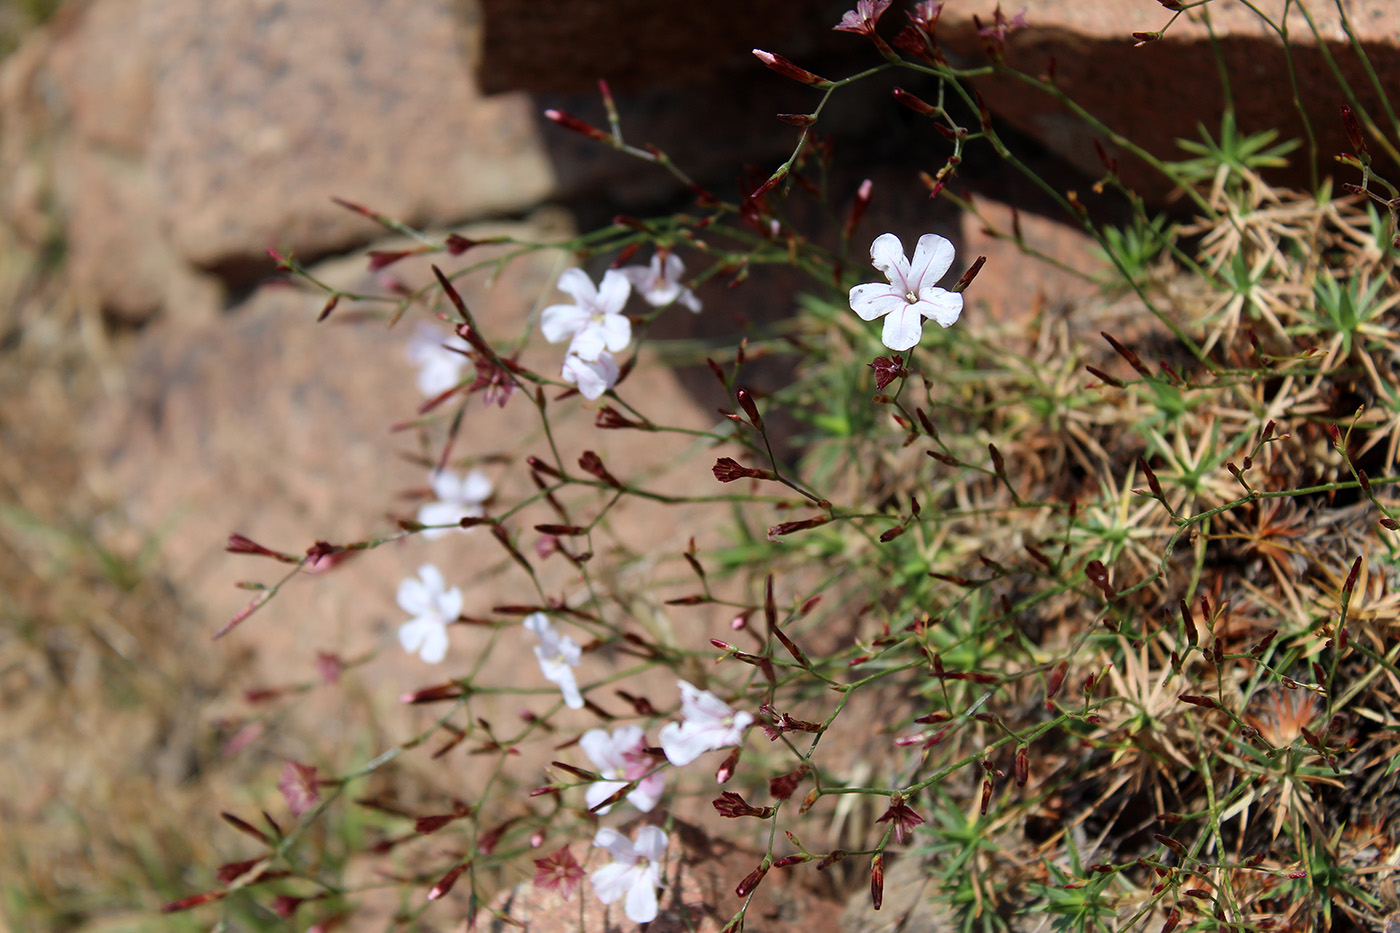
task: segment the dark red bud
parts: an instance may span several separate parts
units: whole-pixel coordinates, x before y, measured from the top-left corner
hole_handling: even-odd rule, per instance
[[[871,892],[873,909],[877,911],[881,909],[883,901],[884,877],[884,862],[883,853],[878,853],[872,858],[871,875]]]

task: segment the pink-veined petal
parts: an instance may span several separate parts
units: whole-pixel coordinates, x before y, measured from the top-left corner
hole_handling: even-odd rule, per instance
[[[665,779],[664,773],[659,772],[642,779],[635,790],[629,793],[627,798],[630,803],[642,812],[650,812],[660,800],[664,791]]]
[[[619,313],[626,304],[632,285],[627,276],[623,275],[617,270],[608,270],[604,276],[598,290],[595,308],[610,316]]]
[[[585,793],[585,799],[588,809],[601,815],[607,814],[611,810],[611,805],[594,810],[600,803],[610,797],[626,785],[625,781],[604,780],[590,784]],[[635,792],[628,795],[629,802],[634,795],[635,797]]]
[[[908,350],[918,344],[922,335],[923,318],[915,306],[903,302],[903,309],[890,314],[885,319],[882,335],[882,343],[891,350],[902,351]]]
[[[575,305],[560,305],[547,306],[541,313],[541,330],[549,343],[556,343],[573,337],[586,327],[592,319],[590,313],[583,308]]]
[[[850,291],[850,304],[854,312],[864,320],[870,321],[887,314],[898,311],[900,306],[909,304],[902,294],[893,291],[890,285],[874,283],[855,286]]]
[[[557,287],[571,295],[577,304],[585,308],[591,307],[597,303],[599,294],[592,281],[583,270],[576,267],[564,271],[560,276]]]
[[[688,723],[673,723],[662,726],[658,736],[659,743],[670,763],[677,766],[686,766],[713,748],[706,734],[702,728],[693,726]]]
[[[890,284],[902,294],[905,290],[910,271],[910,264],[905,254],[901,240],[894,233],[885,233],[876,238],[872,243],[870,252],[872,265],[886,277]]]
[[[589,879],[597,897],[603,904],[610,904],[625,897],[630,889],[635,866],[621,861],[615,861],[591,873]]]
[[[632,849],[637,856],[648,859],[655,864],[659,864],[664,858],[669,842],[667,834],[659,827],[647,825],[640,828],[636,834]]]
[[[965,304],[962,293],[949,292],[940,288],[926,289],[921,294],[919,305],[921,313],[945,327],[949,327],[958,320]]]
[[[617,860],[629,863],[636,861],[636,856],[632,841],[620,832],[611,828],[605,827],[598,830],[592,843],[594,847],[603,848],[614,856]]]
[[[948,239],[936,234],[925,234],[919,239],[910,268],[909,286],[914,290],[921,293],[924,288],[936,284],[949,269],[955,256],[954,246]]]
[[[697,722],[709,723],[722,720],[730,716],[733,712],[729,706],[711,692],[699,689],[689,682],[679,680],[678,684],[682,697],[682,713],[688,723]]]
[[[620,352],[627,347],[631,336],[631,324],[627,317],[619,314],[610,314],[604,317],[600,325],[606,349],[614,353]]]
[[[631,745],[623,745],[617,741],[617,732],[611,735],[604,729],[590,729],[582,735],[578,744],[595,768],[606,777],[614,773],[621,774],[628,764],[623,752]]]
[[[625,899],[624,912],[628,919],[636,923],[649,923],[657,917],[659,909],[657,890],[650,873],[635,869],[635,874]]]

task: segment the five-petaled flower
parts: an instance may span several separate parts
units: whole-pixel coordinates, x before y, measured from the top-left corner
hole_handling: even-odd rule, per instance
[[[935,285],[951,265],[956,251],[950,241],[936,234],[925,234],[919,239],[912,263],[906,258],[902,243],[896,235],[887,232],[876,238],[871,247],[872,265],[886,276],[889,284],[865,284],[856,286],[850,290],[850,306],[863,320],[870,321],[885,315],[882,337],[883,344],[892,350],[905,351],[916,345],[922,337],[923,318],[931,318],[944,327],[952,325],[960,316],[963,306],[962,294],[941,289]]]
[[[463,477],[446,469],[432,475],[432,488],[437,500],[422,505],[417,514],[418,522],[431,526],[458,526],[425,528],[421,533],[425,538],[432,539],[444,536],[455,530],[463,530],[459,523],[464,518],[478,518],[484,515],[483,505],[493,494],[493,486],[486,474],[474,468]]]
[[[409,578],[402,581],[397,592],[397,602],[400,608],[414,617],[399,627],[398,636],[402,646],[408,653],[418,653],[426,663],[440,663],[445,657],[448,645],[447,626],[460,616],[463,606],[463,595],[458,587],[447,590],[441,573],[432,563],[419,567],[419,579]]]
[[[652,258],[648,266],[637,265],[624,267],[618,270],[627,277],[634,289],[653,307],[663,307],[678,302],[697,314],[701,309],[701,303],[690,289],[682,285],[680,280],[684,273],[684,263],[675,253],[658,251]]]
[[[534,885],[540,888],[557,890],[566,902],[585,874],[569,847],[565,846],[546,858],[533,860],[536,870]]]
[[[598,806],[633,780],[640,779],[636,787],[627,794],[626,799],[644,813],[651,811],[659,801],[664,787],[664,774],[659,772],[648,775],[655,767],[656,761],[645,753],[646,744],[643,730],[640,726],[630,725],[615,730],[610,734],[604,729],[593,729],[583,734],[578,742],[604,780],[593,783],[586,791],[585,799],[590,811],[605,815],[612,806]]]
[[[558,288],[574,296],[575,304],[561,304],[548,306],[541,312],[541,329],[550,343],[571,339],[568,352],[586,361],[596,361],[604,350],[619,352],[628,345],[631,335],[631,323],[621,312],[626,303],[631,288],[628,278],[617,270],[607,270],[598,288],[581,269],[570,268],[559,277]]]
[[[875,30],[875,25],[879,18],[891,4],[892,0],[857,0],[857,5],[855,10],[845,12],[839,24],[832,28],[837,31],[844,31],[871,36]]]
[[[572,669],[580,663],[581,647],[567,635],[559,635],[543,612],[530,613],[524,620],[523,625],[540,639],[541,644],[533,648],[544,676],[560,688],[567,706],[572,709],[581,709],[584,704]]]
[[[682,722],[664,725],[659,734],[659,743],[672,765],[682,766],[693,761],[705,752],[738,744],[745,729],[755,721],[751,713],[734,710],[712,693],[702,690],[685,681],[678,681],[682,697]]]
[[[456,335],[446,336],[437,328],[425,323],[420,323],[405,347],[405,354],[409,362],[418,367],[417,385],[424,397],[433,398],[451,389],[462,381],[462,373],[469,361],[465,353],[471,349],[466,342]]]
[[[912,831],[914,827],[924,822],[923,818],[907,805],[902,794],[897,793],[892,796],[891,805],[884,815],[878,819],[876,823],[892,822],[894,834],[898,843],[903,844]]]
[[[623,898],[625,913],[629,920],[638,923],[647,923],[655,919],[659,909],[657,892],[661,885],[660,877],[661,867],[669,841],[666,833],[656,826],[644,826],[638,829],[634,843],[615,829],[603,828],[596,833],[593,845],[607,850],[613,855],[614,861],[590,874],[590,882],[601,903],[611,904]]]
[[[575,385],[580,393],[587,399],[595,400],[615,385],[620,377],[620,370],[613,356],[606,350],[602,350],[595,360],[587,360],[572,352],[567,355],[563,364],[561,375],[563,381]]]

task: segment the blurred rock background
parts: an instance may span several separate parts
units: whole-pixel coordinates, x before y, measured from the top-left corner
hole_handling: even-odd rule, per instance
[[[0,466],[0,907],[12,929],[171,929],[150,910],[209,885],[212,866],[241,854],[216,812],[264,807],[283,759],[337,761],[355,737],[391,744],[402,733],[371,711],[432,677],[395,646],[394,586],[428,555],[416,542],[361,558],[326,580],[301,581],[223,642],[208,638],[247,598],[232,584],[267,572],[221,550],[233,530],[287,551],[381,532],[427,482],[412,435],[388,432],[419,403],[401,348],[409,332],[342,313],[316,326],[317,298],[276,285],[268,248],[295,255],[333,282],[376,288],[361,251],[393,244],[382,228],[332,202],[348,198],[418,228],[557,240],[623,213],[663,213],[686,202],[670,178],[557,128],[540,116],[550,106],[604,124],[595,79],[611,81],[629,140],[659,144],[703,184],[732,195],[745,171],[762,178],[789,152],[797,133],[772,115],[809,109],[816,95],[762,68],[748,50],[765,47],[826,75],[850,74],[874,60],[862,39],[830,31],[846,3],[718,0],[699,5],[549,0],[252,0],[214,5],[178,0],[0,3]],[[1155,0],[1032,0],[1006,54],[1034,71],[1054,67],[1060,87],[1114,128],[1165,158],[1179,155],[1173,140],[1219,124],[1222,97],[1204,23],[1179,22],[1163,41],[1135,48],[1130,32],[1159,30],[1170,16]],[[837,204],[867,176],[877,182],[866,232],[944,232],[960,244],[960,267],[981,253],[990,259],[971,295],[974,313],[1008,317],[1076,303],[1093,290],[1083,278],[1024,260],[1011,243],[925,199],[916,174],[938,169],[945,154],[876,86],[835,99],[824,117],[838,147]],[[1093,136],[1062,110],[1005,81],[979,85],[997,119],[1026,138],[1041,173],[1105,211],[1090,190],[1102,170]],[[1026,243],[1087,274],[1095,263],[1085,237],[1049,216],[1041,194],[1000,165],[968,163],[963,176],[989,223],[1009,232],[1014,204]],[[566,257],[538,254],[490,284],[477,275],[462,287],[488,333],[516,334],[553,291]],[[789,311],[791,283],[757,275],[740,290],[708,289],[692,336],[736,336],[733,320]],[[1228,71],[1240,80],[1280,72],[1275,41],[1235,2],[1210,5]],[[478,535],[449,542],[473,611],[516,600],[503,555]],[[703,382],[651,367],[632,381],[673,422],[706,426],[718,404]],[[313,689],[296,713],[247,701],[246,691],[316,680],[316,653],[369,659],[338,692]],[[1348,5],[1384,88],[1400,88],[1395,9],[1369,0]],[[1291,88],[1254,82],[1235,102],[1241,127],[1297,133]],[[960,64],[977,60],[993,5],[954,0],[940,23],[945,51]],[[643,439],[578,421],[561,442],[640,469],[660,464]],[[474,410],[469,431],[504,449],[537,442],[519,409]],[[679,552],[677,533],[625,509],[613,518],[614,534],[634,548]],[[1345,147],[1333,100],[1309,97],[1299,99],[1321,128],[1316,163]],[[1355,69],[1331,10],[1316,12],[1339,68]],[[1170,198],[1128,157],[1102,139],[1150,199]],[[692,463],[657,480],[687,489],[710,478]],[[1294,53],[1304,74],[1328,66],[1308,41]],[[424,800],[466,791],[418,777]],[[422,281],[427,264],[391,267],[404,281]],[[522,480],[497,463],[493,474],[505,491]],[[252,727],[258,741],[233,753],[228,742]]]

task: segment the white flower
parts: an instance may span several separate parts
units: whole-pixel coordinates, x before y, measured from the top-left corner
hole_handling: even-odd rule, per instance
[[[599,900],[606,905],[624,898],[624,911],[628,919],[636,923],[648,923],[658,916],[657,892],[661,885],[660,872],[669,840],[665,832],[654,826],[643,826],[637,831],[635,842],[630,841],[618,831],[610,828],[602,828],[596,834],[593,845],[608,850],[613,856],[615,861],[590,874],[590,882]]]
[[[401,645],[408,653],[418,653],[426,663],[440,663],[445,657],[448,645],[447,626],[461,615],[464,597],[458,587],[446,590],[443,576],[435,566],[427,563],[419,568],[419,579],[409,578],[402,581],[397,592],[397,604],[414,618],[400,626],[398,634]]]
[[[954,258],[955,250],[950,241],[936,234],[926,234],[919,238],[912,263],[906,259],[902,242],[895,234],[887,233],[876,238],[870,247],[873,266],[885,275],[889,284],[863,284],[850,289],[850,305],[857,315],[867,322],[886,315],[882,336],[884,346],[897,351],[908,350],[918,343],[922,335],[923,317],[931,318],[945,328],[957,321],[963,307],[963,295],[936,287],[935,283],[946,273]]]
[[[736,712],[711,692],[701,690],[686,681],[678,681],[682,697],[682,723],[667,723],[659,732],[659,743],[671,764],[679,766],[686,765],[708,751],[735,745],[741,741],[743,731],[754,722],[754,716],[747,712]]]
[[[541,313],[541,328],[547,340],[552,343],[572,338],[568,352],[588,361],[596,360],[605,349],[618,353],[630,342],[631,328],[629,320],[620,313],[630,293],[628,278],[616,270],[606,272],[597,290],[585,272],[573,267],[560,276],[558,287],[574,297],[576,304],[547,306]]]
[[[595,400],[615,385],[620,376],[620,370],[612,354],[605,350],[600,352],[596,360],[586,360],[572,353],[566,356],[561,375],[562,381],[576,385],[580,393],[589,400]]]
[[[540,639],[541,644],[533,648],[544,676],[560,688],[567,706],[572,709],[582,708],[584,704],[576,682],[573,670],[579,663],[581,656],[581,647],[568,636],[558,634],[544,614],[536,611],[524,619],[524,626]]]
[[[445,470],[432,475],[432,487],[437,500],[421,506],[417,514],[417,521],[425,525],[444,526],[458,525],[455,529],[451,527],[425,528],[421,533],[425,538],[432,539],[440,538],[456,530],[463,530],[458,523],[465,517],[481,517],[484,513],[483,505],[493,492],[493,486],[486,474],[474,468],[464,476]]]
[[[665,783],[664,774],[659,772],[643,777],[653,770],[656,762],[642,751],[646,746],[643,728],[633,725],[619,728],[610,734],[604,729],[593,729],[583,734],[578,742],[604,780],[591,784],[585,795],[587,806],[592,810],[634,779],[642,778],[634,789],[628,793],[626,799],[644,813],[651,811],[659,801]],[[611,809],[611,805],[596,810],[601,816]]]
[[[649,266],[627,266],[619,270],[648,303],[655,307],[665,307],[677,301],[697,314],[701,309],[701,303],[691,290],[681,285],[680,280],[684,273],[684,264],[675,253],[667,252],[663,260],[662,252],[657,252],[651,260]]]
[[[420,391],[425,397],[433,398],[449,390],[462,381],[462,372],[470,360],[462,352],[470,349],[468,344],[456,334],[445,336],[440,329],[421,322],[405,347],[405,355],[410,362],[418,367],[417,383]]]

